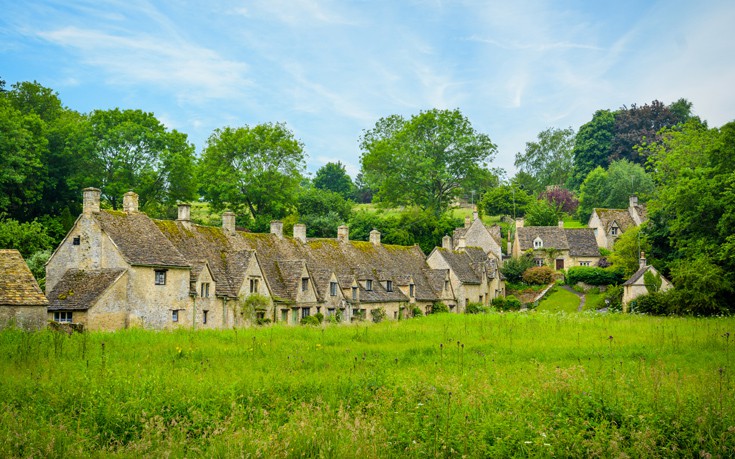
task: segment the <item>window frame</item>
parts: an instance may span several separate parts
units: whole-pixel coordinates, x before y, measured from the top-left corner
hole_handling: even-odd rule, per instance
[[[200,288],[200,297],[205,298],[209,298],[210,296],[210,292],[209,288],[210,284],[209,282],[202,282]]]
[[[156,269],[155,271],[154,269],[155,275],[155,285],[166,285],[167,277],[167,271],[169,270],[163,269]]]
[[[330,296],[337,296],[337,292],[338,284],[339,283],[331,281],[330,284]]]
[[[203,324],[207,324],[208,320],[208,310],[204,310],[202,311],[203,315]]]
[[[308,286],[309,278],[307,277],[302,277],[302,281],[301,290],[302,292],[306,292],[308,290]]]
[[[81,243],[81,238],[78,234],[77,236],[74,236],[72,240],[72,244],[75,246],[79,246]]]
[[[255,278],[250,278],[250,293],[257,293],[259,289],[259,279]]]
[[[61,323],[73,323],[73,311],[54,311],[54,322]]]
[[[393,281],[391,280],[387,280],[386,283],[386,291],[388,292],[392,292],[394,291],[393,286]]]
[[[366,282],[366,291],[372,291],[373,289],[373,281],[369,279],[367,279]]]
[[[172,322],[177,323],[179,322],[179,310],[177,309],[173,309],[172,312],[171,318]]]

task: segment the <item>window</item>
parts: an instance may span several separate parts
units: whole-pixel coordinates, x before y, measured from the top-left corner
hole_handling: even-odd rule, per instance
[[[444,290],[449,290],[449,280],[445,280],[444,283]]]
[[[250,279],[250,293],[256,293],[258,292],[259,284],[259,280],[257,279]]]
[[[282,309],[281,312],[281,322],[288,323],[288,310],[286,309]]]
[[[330,295],[333,296],[337,296],[337,282],[330,282]]]
[[[210,284],[208,283],[202,283],[201,285],[201,289],[200,296],[203,298],[208,298],[209,296],[209,288]]]
[[[166,283],[166,270],[155,270],[155,285],[165,285]]]
[[[72,323],[72,312],[70,311],[55,311],[54,314],[54,320],[55,322],[66,323]]]
[[[544,263],[543,259],[539,258],[535,258],[534,261],[536,266],[543,266],[544,264]]]
[[[393,292],[393,283],[391,280],[387,280],[389,281],[386,281],[386,291],[391,292]]]
[[[327,311],[327,317],[334,317],[335,315],[335,308],[328,308]]]
[[[538,249],[543,247],[543,242],[541,239],[537,237],[534,241],[533,243],[534,245],[534,249]]]
[[[310,308],[302,308],[301,311],[301,317],[304,318],[310,316]]]
[[[618,227],[613,226],[610,231],[611,233],[611,235],[617,235],[618,233]]]
[[[415,286],[414,284],[410,284],[409,287],[409,295],[412,299],[415,295]]]
[[[372,291],[372,280],[366,280],[366,290],[368,291]]]
[[[203,324],[207,324],[208,312],[207,310],[203,310]]]
[[[293,310],[292,308],[292,322],[294,323],[298,323],[299,319],[299,310],[298,308],[294,308]]]
[[[590,261],[582,261],[578,263],[581,265],[579,266],[590,266]]]
[[[301,288],[302,292],[304,292],[308,290],[308,284],[309,278],[302,278]]]
[[[479,298],[479,303],[483,304],[483,295],[480,295]]]
[[[80,245],[80,236],[75,236],[73,239],[73,245],[77,246]]]
[[[172,322],[178,322],[179,319],[178,310],[173,310],[172,313]]]
[[[265,311],[256,311],[256,321],[259,323],[263,323],[261,322],[265,320]]]
[[[352,287],[352,299],[353,301],[357,301],[357,297],[358,291],[357,287]]]

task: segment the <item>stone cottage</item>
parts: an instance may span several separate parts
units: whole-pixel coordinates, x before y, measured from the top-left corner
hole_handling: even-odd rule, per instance
[[[655,276],[659,276],[661,280],[659,291],[666,291],[673,288],[673,284],[659,273],[653,266],[647,264],[645,253],[641,253],[641,257],[639,263],[640,268],[623,284],[623,311],[627,312],[631,301],[640,296],[650,293],[653,290],[651,285],[646,285],[645,275],[648,271]]]
[[[502,251],[501,246],[502,240],[500,227],[497,225],[485,225],[479,217],[478,211],[474,211],[472,217],[465,216],[464,227],[455,229],[450,239],[450,247],[445,240],[441,246],[455,250],[460,250],[465,247],[481,247],[486,254],[490,254],[501,263],[502,261]]]
[[[17,250],[9,249],[0,249],[0,329],[12,324],[31,331],[43,328],[46,324],[46,310],[48,302],[22,256]]]
[[[598,246],[612,251],[615,242],[621,235],[630,228],[640,226],[646,219],[646,210],[645,206],[639,204],[637,196],[631,196],[629,200],[629,207],[626,209],[617,209],[595,208],[592,213],[588,222],[588,227],[593,229]]]
[[[557,270],[566,269],[575,266],[596,266],[600,259],[600,255],[593,229],[589,228],[564,228],[562,222],[557,226],[524,227],[524,219],[516,219],[516,228],[512,250],[513,257],[517,258],[527,252],[531,252],[538,266],[547,265]]]

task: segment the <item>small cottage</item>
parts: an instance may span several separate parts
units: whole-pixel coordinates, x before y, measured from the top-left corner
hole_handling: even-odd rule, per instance
[[[673,284],[659,273],[653,266],[648,265],[644,253],[641,253],[641,257],[639,261],[640,268],[623,284],[623,311],[627,313],[630,302],[638,297],[656,291],[666,291],[673,288]],[[646,275],[646,273],[651,273],[654,279],[660,279],[660,285],[649,285],[646,281],[646,277],[652,278]]]
[[[46,324],[46,309],[48,302],[19,251],[12,249],[1,249],[0,254],[0,329],[12,324],[30,330],[37,330],[43,328]]]
[[[516,219],[516,228],[512,252],[513,258],[518,258],[523,254],[529,252],[533,254],[537,266],[547,265],[556,270],[561,270],[576,266],[596,266],[600,259],[600,254],[592,228],[563,228],[563,222],[559,222],[558,226],[540,226],[524,227],[524,219]]]
[[[639,204],[637,196],[631,196],[629,200],[629,207],[625,209],[594,208],[588,223],[588,227],[593,229],[598,246],[612,251],[615,242],[624,232],[631,228],[641,225],[646,218],[646,210],[645,206]]]

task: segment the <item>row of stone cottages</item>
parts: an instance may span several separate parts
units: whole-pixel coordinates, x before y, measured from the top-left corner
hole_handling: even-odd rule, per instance
[[[284,235],[281,222],[273,221],[268,235],[235,230],[235,214],[224,212],[221,227],[202,226],[190,222],[190,206],[181,203],[176,221],[154,220],[138,210],[138,196],[131,191],[124,196],[122,211],[100,209],[100,189],[88,188],[83,191],[83,212],[48,262],[46,268],[47,318],[54,321],[80,323],[93,330],[112,330],[135,326],[157,329],[181,327],[223,328],[247,324],[258,320],[296,324],[304,317],[320,313],[336,320],[349,321],[384,313],[388,320],[410,315],[415,307],[427,312],[435,302],[443,302],[453,311],[461,313],[469,302],[488,304],[495,297],[504,295],[504,284],[498,271],[502,261],[499,227],[485,227],[477,217],[469,219],[427,257],[418,246],[382,245],[379,231],[372,231],[368,242],[350,240],[348,226],[339,227],[337,239],[307,238],[304,224],[294,225],[293,236]]]

